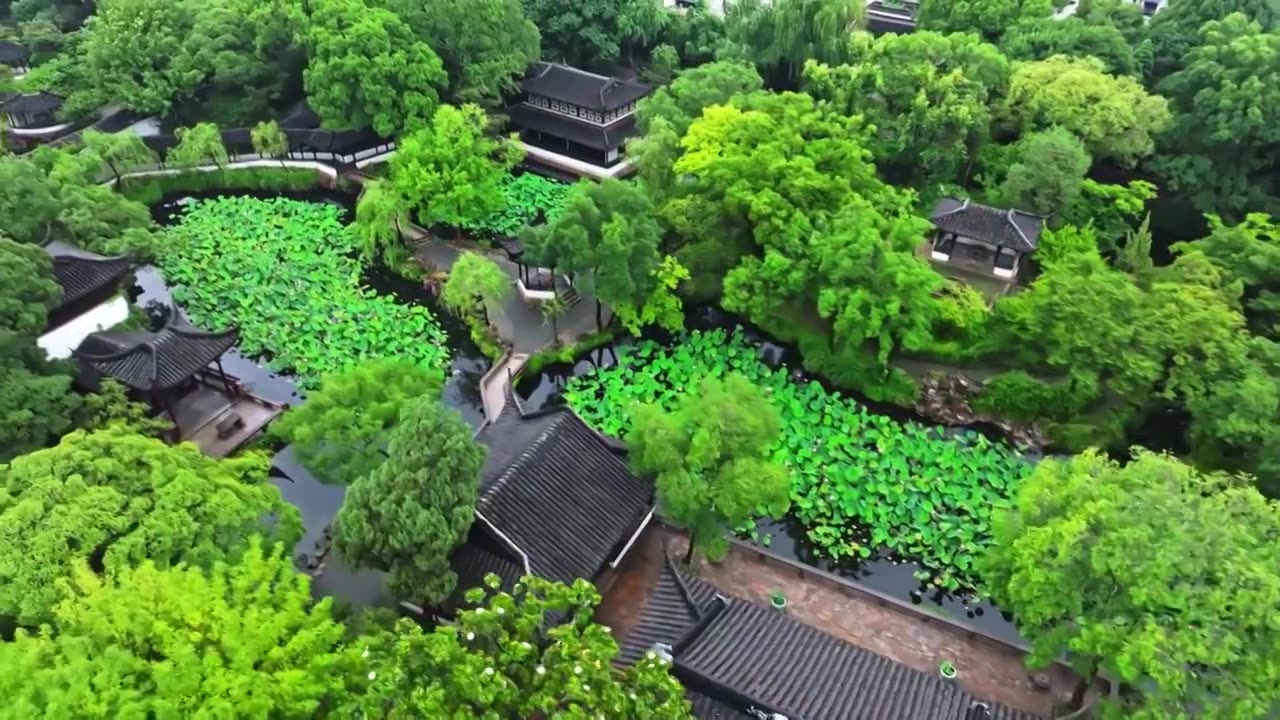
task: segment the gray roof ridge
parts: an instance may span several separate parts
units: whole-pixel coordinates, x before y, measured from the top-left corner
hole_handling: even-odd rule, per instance
[[[1018,225],[1018,224],[1014,219],[1014,214],[1019,211],[1014,208],[1008,208],[1006,215],[1006,219],[1009,224],[1023,241],[1030,246],[1035,246]]]

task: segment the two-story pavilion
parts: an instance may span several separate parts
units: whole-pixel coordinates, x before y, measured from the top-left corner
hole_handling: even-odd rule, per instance
[[[538,62],[530,66],[520,85],[522,93],[519,101],[505,109],[511,125],[518,130],[531,158],[548,165],[580,175],[616,175],[626,171],[625,143],[638,132],[635,119],[636,103],[653,91],[650,85],[596,74],[561,64]],[[594,166],[603,172],[584,170],[583,165]]]

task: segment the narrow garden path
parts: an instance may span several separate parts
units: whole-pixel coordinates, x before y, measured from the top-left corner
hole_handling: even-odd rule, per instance
[[[781,590],[788,600],[787,612],[795,619],[818,628],[834,636],[925,673],[936,674],[939,662],[949,660],[959,668],[958,682],[967,692],[1015,708],[1049,717],[1055,696],[1068,695],[1075,678],[1067,669],[1056,666],[1046,671],[1053,690],[1038,689],[1024,663],[1025,653],[1014,648],[995,646],[946,625],[927,622],[914,614],[839,590],[788,568],[760,562],[735,546],[720,564],[700,562],[698,575],[725,593],[767,605],[770,592]],[[662,542],[670,541],[672,553],[678,556],[684,549],[686,540],[679,532],[652,525],[613,578],[596,615],[596,621],[610,627],[616,639],[625,637],[635,619],[643,612],[649,590],[663,563]]]

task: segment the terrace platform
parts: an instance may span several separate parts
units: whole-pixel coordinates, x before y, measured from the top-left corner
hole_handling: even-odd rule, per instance
[[[174,407],[174,415],[179,432],[179,440],[193,442],[207,455],[217,458],[227,457],[240,448],[283,412],[284,407],[247,393],[230,396],[212,379],[202,378],[195,390],[184,396]],[[233,429],[220,432],[219,426],[224,420],[238,415],[240,420]]]

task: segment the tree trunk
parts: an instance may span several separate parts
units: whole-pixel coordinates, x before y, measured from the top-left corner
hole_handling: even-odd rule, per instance
[[[598,297],[596,299],[596,317],[597,331],[601,333],[604,329],[603,316],[602,303]]]
[[[490,321],[488,312],[487,307],[487,302],[483,299],[481,299],[480,302],[483,320],[486,327],[490,326]]]
[[[1078,710],[1082,707],[1087,693],[1097,675],[1096,669],[1080,679],[1073,690],[1070,700],[1070,707],[1073,711]]]
[[[115,165],[112,161],[108,160],[107,163],[115,178],[115,187],[119,189],[122,179],[118,170]]]
[[[558,345],[559,343],[558,324],[558,320],[557,316],[553,315],[550,317],[553,330],[553,336],[552,340],[553,344]]]
[[[696,539],[696,534],[690,533],[689,542],[687,550],[683,560],[683,563],[686,567],[692,564],[694,556]]]

